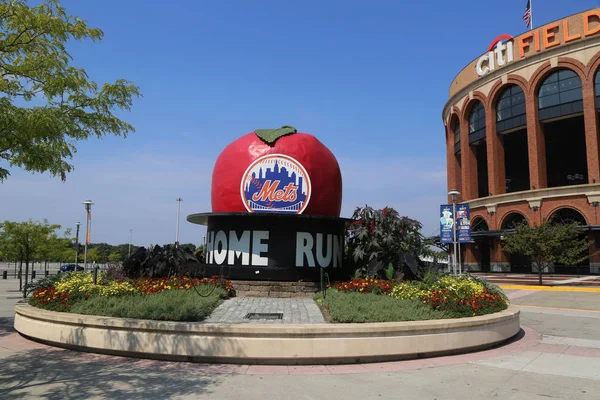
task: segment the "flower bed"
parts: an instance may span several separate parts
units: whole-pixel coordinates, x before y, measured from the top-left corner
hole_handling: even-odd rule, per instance
[[[457,318],[489,314],[501,311],[508,307],[508,300],[500,288],[483,280],[468,276],[429,276],[423,281],[398,281],[369,278],[360,278],[349,281],[339,282],[329,286],[325,296],[317,295],[315,299],[331,322],[383,322],[447,318]]]
[[[105,276],[100,276],[97,284],[94,284],[92,274],[85,272],[72,272],[36,282],[29,304],[36,307],[53,311],[87,313],[96,309],[97,315],[126,316],[133,318],[144,318],[169,320],[168,310],[174,307],[184,310],[183,312],[172,313],[173,320],[197,320],[207,315],[221,300],[235,295],[235,290],[231,281],[218,276],[207,278],[174,277],[168,278],[144,278],[135,280],[115,279]]]

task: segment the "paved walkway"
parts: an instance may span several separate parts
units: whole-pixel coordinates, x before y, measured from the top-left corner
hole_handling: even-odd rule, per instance
[[[27,340],[11,330],[12,308],[17,300],[5,298],[13,294],[0,280],[0,314],[7,322],[0,330],[0,399],[40,398],[49,399],[86,399],[91,398],[122,399],[291,399],[396,399],[462,400],[505,399],[509,400],[554,399],[596,400],[600,391],[600,294],[575,292],[508,291],[508,296],[523,307],[521,314],[523,329],[520,335],[508,344],[497,348],[469,354],[396,362],[327,366],[271,366],[204,364],[165,362],[82,353],[50,347]]]
[[[325,321],[320,310],[314,301],[309,298],[264,298],[240,297],[227,300],[217,308],[205,322],[208,323],[229,323],[233,324],[246,323],[260,323],[293,324],[300,323],[304,324],[315,323],[324,323]],[[269,320],[263,318],[257,319],[249,319],[245,317],[250,313],[281,313],[281,319]]]

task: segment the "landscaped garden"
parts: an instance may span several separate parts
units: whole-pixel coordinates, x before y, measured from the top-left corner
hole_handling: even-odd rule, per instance
[[[353,323],[407,321],[472,317],[502,311],[508,307],[508,300],[500,288],[481,279],[467,275],[452,276],[442,273],[440,266],[424,265],[419,259],[421,255],[433,255],[430,245],[419,232],[421,228],[420,222],[401,216],[393,209],[375,210],[369,207],[356,208],[346,239],[345,261],[350,267],[347,271],[355,278],[330,284],[314,297],[327,320],[334,323]],[[224,300],[236,295],[232,282],[221,276],[206,277],[196,276],[202,269],[197,257],[188,251],[174,246],[155,246],[148,249],[140,248],[119,268],[114,267],[99,275],[96,284],[90,272],[73,272],[45,278],[30,286],[31,297],[28,304],[47,310],[115,317],[177,321],[202,321]]]
[[[328,320],[335,323],[353,323],[407,321],[469,317],[497,312],[507,308],[507,300],[500,288],[483,280],[469,276],[449,276],[430,273],[427,279],[408,281],[379,279],[375,278],[358,278],[350,281],[340,282],[330,285],[326,291],[314,297]]]
[[[177,321],[200,321],[206,317],[225,299],[235,295],[235,291],[231,282],[222,277],[200,278],[192,278],[183,276],[167,278],[141,278],[133,279],[111,277],[109,273],[101,275],[96,285],[90,272],[70,272],[49,277],[36,282],[32,288],[33,292],[29,300],[30,305],[48,310],[93,315],[128,318]]]

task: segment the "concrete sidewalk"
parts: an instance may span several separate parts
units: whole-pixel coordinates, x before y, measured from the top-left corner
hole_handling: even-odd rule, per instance
[[[507,294],[525,307],[522,312],[523,333],[518,339],[498,348],[469,354],[396,362],[332,366],[266,366],[203,364],[165,362],[91,354],[53,348],[27,340],[11,330],[13,307],[18,299],[6,299],[14,294],[10,286],[0,283],[0,317],[5,322],[0,327],[0,399],[40,398],[49,399],[86,399],[91,398],[122,399],[291,399],[423,399],[456,400],[507,399],[597,399],[600,392],[600,312],[600,293],[512,291]]]

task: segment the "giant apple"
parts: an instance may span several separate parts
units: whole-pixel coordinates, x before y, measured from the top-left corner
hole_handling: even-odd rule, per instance
[[[279,129],[269,129],[257,130],[241,137],[228,145],[218,157],[213,172],[211,194],[212,212],[258,212],[300,214],[339,217],[342,199],[342,180],[339,165],[333,153],[315,137],[311,134],[298,132],[293,127],[285,126]]]

